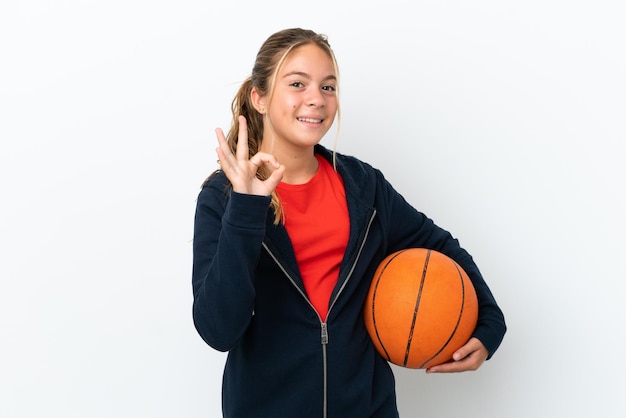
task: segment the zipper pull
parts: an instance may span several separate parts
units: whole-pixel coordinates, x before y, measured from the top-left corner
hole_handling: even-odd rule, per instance
[[[321,324],[321,343],[324,345],[328,344],[328,334],[327,325],[325,322]]]

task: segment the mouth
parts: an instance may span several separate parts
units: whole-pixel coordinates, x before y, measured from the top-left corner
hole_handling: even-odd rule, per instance
[[[313,123],[317,124],[322,123],[324,119],[320,119],[307,117],[298,117],[297,120],[301,122],[309,123]]]

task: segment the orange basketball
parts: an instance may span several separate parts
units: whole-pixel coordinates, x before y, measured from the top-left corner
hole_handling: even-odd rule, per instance
[[[478,303],[474,287],[464,270],[452,259],[437,251],[420,248],[410,248],[391,254],[381,262],[373,278],[364,307],[365,325],[379,354],[392,363],[404,367],[417,369],[426,368],[449,361],[455,351],[468,341],[475,328],[478,314]]]

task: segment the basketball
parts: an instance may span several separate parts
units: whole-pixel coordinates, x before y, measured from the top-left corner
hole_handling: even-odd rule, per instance
[[[418,369],[426,368],[449,361],[455,351],[467,342],[475,329],[478,315],[478,303],[474,287],[464,270],[452,259],[437,251],[420,248],[411,248],[396,252],[388,256],[379,264],[372,281],[364,306],[364,319],[367,330],[379,354],[393,364],[407,368]]]

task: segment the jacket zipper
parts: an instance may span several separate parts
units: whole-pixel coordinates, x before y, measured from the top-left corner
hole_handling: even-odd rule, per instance
[[[327,407],[328,397],[327,393],[328,389],[327,354],[326,346],[329,341],[327,322],[323,321],[303,290],[296,284],[294,280],[289,274],[278,259],[267,246],[264,242],[263,246],[285,275],[317,315],[320,322],[321,330],[321,340],[323,360],[323,418],[327,418]],[[368,236],[373,221],[376,215],[376,210],[374,210],[367,225],[364,236],[351,268],[347,276],[337,294],[330,305],[326,318],[328,318],[332,309],[351,277],[353,273]]]
[[[327,322],[321,322],[321,338],[323,361],[323,415],[322,413],[323,418],[327,418],[327,383],[328,379],[327,374],[327,355],[326,346],[328,343],[328,337]]]

